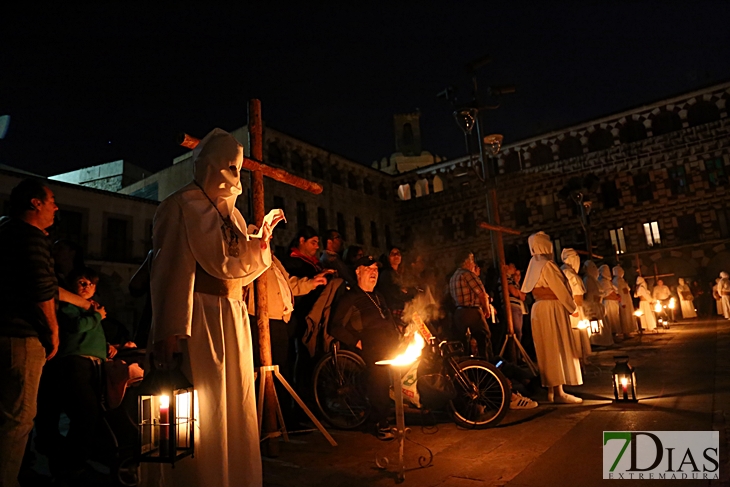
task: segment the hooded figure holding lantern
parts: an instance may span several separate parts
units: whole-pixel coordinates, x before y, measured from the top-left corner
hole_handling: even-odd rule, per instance
[[[272,262],[269,241],[274,227],[284,216],[280,210],[270,213],[265,220],[259,237],[248,235],[246,222],[235,206],[236,197],[241,193],[240,172],[243,160],[243,148],[231,134],[216,128],[195,148],[194,180],[164,200],[155,214],[153,228],[153,259],[151,275],[151,293],[153,316],[150,338],[156,364],[171,365],[173,352],[183,352],[182,370],[194,386],[196,395],[195,457],[178,462],[173,470],[169,465],[145,464],[142,473],[143,485],[176,485],[261,486],[262,479],[253,372],[251,336],[246,305],[242,298],[242,288],[266,271]]]

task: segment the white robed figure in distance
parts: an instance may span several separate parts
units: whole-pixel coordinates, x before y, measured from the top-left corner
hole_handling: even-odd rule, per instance
[[[723,305],[722,303],[722,299],[718,291],[718,286],[722,278],[717,277],[715,283],[712,287],[712,294],[716,304],[716,314],[722,316],[724,315]]]
[[[571,290],[563,273],[552,260],[553,246],[548,234],[539,232],[530,236],[528,241],[532,257],[526,273],[521,292],[531,292],[535,300],[531,313],[533,337],[542,385],[548,388],[548,402],[580,404],[583,400],[562,390],[564,385],[582,385],[582,378],[579,357],[571,328],[570,315],[576,312],[576,307]]]
[[[720,280],[717,285],[717,292],[721,299],[723,310],[723,314],[726,319],[730,319],[730,275],[724,271],[720,273]]]
[[[599,276],[598,280],[602,298],[602,302],[604,309],[604,326],[610,328],[612,334],[617,335],[622,334],[620,316],[620,299],[617,288],[613,285],[611,269],[605,264],[600,266],[599,271]]]
[[[602,302],[603,298],[598,280],[599,274],[598,269],[593,261],[588,260],[583,263],[584,276],[583,280],[586,291],[584,298],[584,310],[586,315],[589,320],[600,320],[602,324],[600,332],[591,334],[590,340],[593,345],[602,346],[606,347],[614,344],[611,327],[605,321],[605,317],[604,308]]]
[[[651,292],[649,291],[645,280],[642,276],[638,276],[636,282],[636,287],[634,296],[640,299],[639,309],[641,313],[640,319],[642,328],[644,332],[656,332],[656,319],[652,305],[653,299]]]
[[[587,363],[588,359],[592,353],[590,340],[589,327],[580,328],[579,324],[587,320],[583,307],[585,288],[583,282],[577,273],[580,267],[580,257],[574,249],[570,248],[564,248],[561,254],[561,259],[564,264],[560,267],[568,281],[576,306],[577,317],[574,312],[570,317],[572,331],[577,348],[579,348],[579,357],[583,363]]]
[[[620,322],[622,332],[626,338],[632,333],[637,332],[637,325],[630,287],[624,277],[625,273],[623,268],[618,265],[613,267],[612,272],[614,277],[613,284],[621,298],[620,305]]]
[[[240,174],[244,150],[232,135],[216,128],[204,138],[194,152],[194,180],[164,200],[155,214],[153,229],[153,262],[151,276],[151,293],[153,317],[150,339],[154,344],[154,361],[170,364],[172,352],[179,350],[183,353],[183,371],[193,383],[196,393],[195,457],[180,460],[175,465],[143,464],[142,485],[169,486],[212,486],[221,487],[262,486],[262,474],[253,372],[251,335],[246,307],[242,297],[242,288],[263,273],[271,265],[271,252],[268,244],[273,228],[283,214],[264,223],[259,239],[248,235],[246,222],[234,204],[241,191]]]
[[[696,318],[697,316],[694,304],[694,297],[692,294],[690,287],[683,278],[678,278],[677,294],[679,298],[682,315],[684,319]]]

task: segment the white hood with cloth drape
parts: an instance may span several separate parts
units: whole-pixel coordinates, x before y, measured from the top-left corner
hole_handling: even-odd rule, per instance
[[[621,266],[617,265],[612,268],[613,277],[613,284],[621,298],[620,307],[620,315],[621,329],[624,335],[628,335],[637,331],[637,326],[631,291],[630,287],[624,278],[625,272]]]
[[[584,284],[577,272],[580,267],[580,257],[574,249],[570,248],[565,248],[561,253],[561,259],[564,264],[561,268],[568,282],[574,298],[579,295],[582,299],[585,292]],[[579,324],[586,319],[585,313],[582,305],[578,305],[576,300],[576,309],[578,316],[571,315],[570,318],[575,343],[580,347],[579,355],[583,361],[586,361],[592,352],[590,341],[590,327],[579,328]]]

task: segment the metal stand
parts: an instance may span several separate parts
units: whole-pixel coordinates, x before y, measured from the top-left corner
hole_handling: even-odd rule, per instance
[[[273,399],[276,404],[276,411],[279,424],[279,430],[271,432],[262,438],[261,441],[271,438],[282,436],[288,442],[289,440],[279,400],[274,385],[274,377],[276,377],[307,415],[332,446],[337,446],[336,442],[326,430],[289,384],[284,377],[280,374],[278,365],[271,366],[263,366],[259,368],[260,373],[259,394],[257,409],[258,417],[258,424],[260,436],[262,432],[263,412],[265,393],[267,383],[270,383],[273,390]]]
[[[500,351],[500,355],[503,356],[506,349],[508,345],[508,342],[512,339],[517,348],[518,353],[522,358],[534,376],[538,376],[538,369],[535,363],[531,359],[521,344],[519,340],[514,333],[508,333],[505,338],[503,345]]]
[[[396,427],[392,430],[398,443],[399,452],[398,461],[397,483],[402,483],[405,478],[405,471],[404,448],[407,435],[411,430],[405,426],[403,398],[401,384],[401,380],[402,372],[400,366],[391,366],[391,376],[394,392],[396,420]],[[427,450],[429,457],[420,456],[418,462],[420,466],[407,469],[413,470],[432,466],[433,454],[430,449],[412,440],[408,440]],[[390,462],[387,456],[379,457],[376,456],[376,465],[382,469],[386,469]]]

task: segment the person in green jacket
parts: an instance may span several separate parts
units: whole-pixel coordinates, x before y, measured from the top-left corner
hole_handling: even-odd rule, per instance
[[[65,302],[60,302],[57,314],[59,325],[59,349],[55,358],[47,363],[43,371],[39,392],[36,426],[37,433],[36,444],[40,451],[48,455],[52,475],[57,479],[72,480],[84,472],[90,449],[93,448],[96,427],[101,415],[100,397],[101,389],[100,368],[113,349],[107,342],[101,323],[106,316],[105,309],[93,300],[98,280],[98,274],[88,267],[72,271],[67,278],[71,291],[92,303],[91,307],[87,310]],[[59,431],[59,420],[61,411],[68,416],[70,423],[68,435],[64,438]]]

